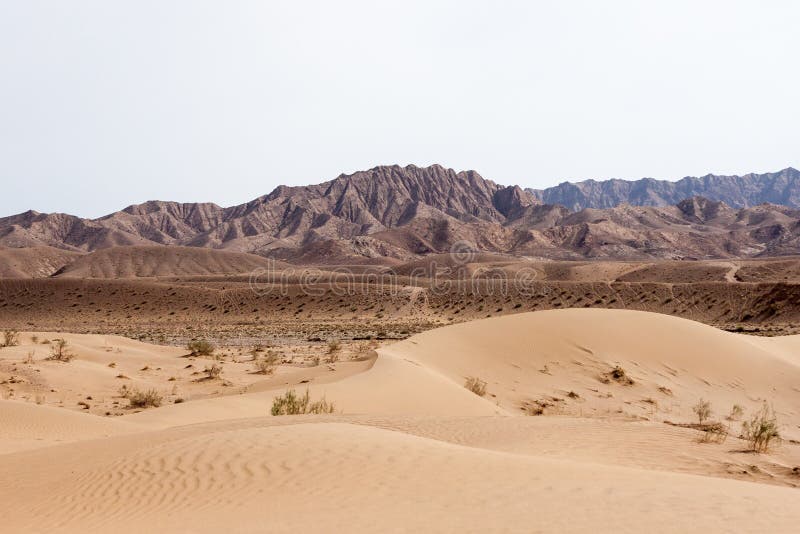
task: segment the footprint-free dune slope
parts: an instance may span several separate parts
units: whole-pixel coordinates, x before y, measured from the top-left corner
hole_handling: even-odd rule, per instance
[[[370,427],[326,422],[303,424],[300,419],[276,427],[272,417],[242,424],[217,423],[98,442],[63,445],[58,448],[0,456],[0,474],[17,484],[0,487],[0,499],[14,512],[3,520],[10,531],[61,532],[136,532],[157,530],[175,532],[286,532],[423,531],[450,532],[505,531],[631,531],[645,527],[657,531],[789,531],[800,517],[796,509],[797,490],[735,481],[554,460],[470,448]]]

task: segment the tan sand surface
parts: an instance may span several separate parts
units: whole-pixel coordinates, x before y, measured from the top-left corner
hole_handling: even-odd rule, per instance
[[[800,336],[765,339],[724,332],[699,323],[658,314],[620,310],[572,309],[511,315],[440,328],[379,348],[377,358],[309,366],[297,362],[281,364],[273,376],[252,375],[246,356],[235,354],[223,363],[231,385],[198,379],[183,367],[200,368],[210,360],[187,357],[184,349],[151,345],[112,336],[63,334],[77,356],[69,363],[25,359],[34,336],[56,338],[54,333],[22,333],[20,346],[0,349],[3,373],[40,379],[14,384],[16,395],[0,402],[0,480],[0,501],[5,505],[3,532],[642,532],[795,532],[799,521],[800,447],[797,443],[800,403]],[[177,404],[169,393],[161,407],[138,410],[118,406],[111,417],[61,404],[57,394],[84,395],[111,405],[120,369],[131,375],[129,382],[164,389],[170,383],[188,398]],[[767,453],[751,453],[737,435],[742,421],[725,419],[734,403],[743,405],[747,419],[765,400],[776,408],[784,441]],[[271,400],[288,388],[307,389],[314,400],[323,396],[336,404],[336,414],[270,417]],[[703,443],[701,431],[676,425],[694,421],[691,407],[702,397],[712,402],[714,420],[730,426],[730,435],[723,443]],[[482,398],[463,387],[467,376],[487,381],[487,392]],[[36,396],[36,384],[58,391],[45,399]],[[608,377],[617,365],[633,383]],[[536,405],[542,408],[540,416],[527,416]]]

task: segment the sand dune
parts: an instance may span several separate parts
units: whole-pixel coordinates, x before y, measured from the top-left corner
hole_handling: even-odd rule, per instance
[[[0,403],[0,454],[4,453],[43,447],[66,442],[100,438],[142,431],[142,427],[121,420],[89,416],[49,406],[42,406],[26,402],[5,400]]]
[[[9,508],[3,527],[12,532],[219,532],[324,532],[383,531],[418,532],[538,531],[793,532],[800,517],[796,504],[800,479],[800,447],[792,440],[798,433],[800,398],[800,336],[766,339],[728,333],[691,321],[645,312],[573,309],[521,314],[443,327],[377,349],[377,359],[338,362],[316,367],[281,365],[273,377],[253,377],[236,361],[223,362],[233,386],[196,381],[183,364],[201,367],[203,358],[187,359],[182,348],[153,346],[121,338],[91,335],[66,335],[77,355],[71,363],[35,362],[31,369],[49,384],[61,379],[73,389],[87,388],[111,397],[119,379],[110,375],[122,367],[140,384],[163,388],[167,375],[176,374],[179,389],[198,392],[187,401],[111,418],[11,400],[0,400],[0,476],[15,483],[0,486],[0,500]],[[751,454],[736,436],[738,421],[730,421],[732,435],[723,443],[701,443],[697,430],[665,424],[691,422],[691,406],[701,397],[711,400],[720,421],[735,402],[750,412],[765,400],[775,405],[786,441],[768,454]],[[305,389],[315,398],[325,397],[337,404],[336,415],[268,416],[272,399],[290,388]],[[30,338],[55,335],[25,333],[20,346],[0,349],[1,364],[21,369]],[[481,398],[463,387],[468,375],[487,381],[487,394]],[[634,381],[626,385],[605,375],[617,365]],[[525,416],[533,405],[544,407],[540,417]],[[141,372],[143,364],[161,368]]]
[[[691,406],[701,397],[708,398],[724,416],[734,403],[757,408],[762,401],[770,402],[791,426],[786,430],[792,437],[800,435],[796,426],[800,421],[800,370],[786,353],[800,353],[800,336],[764,339],[721,331],[703,324],[660,314],[621,310],[569,309],[521,314],[460,324],[426,332],[385,348],[383,353],[414,360],[461,384],[467,376],[477,376],[488,382],[488,391],[506,408],[517,409],[526,401],[557,398],[554,411],[576,415],[597,415],[620,411],[636,416],[659,414],[665,418],[687,419],[692,417]],[[629,386],[603,376],[616,366],[621,366],[634,382]],[[577,399],[567,397],[569,392],[577,393]]]
[[[61,462],[52,462],[53,449],[5,455],[0,461],[3,476],[20,482],[0,488],[2,501],[14,504],[15,513],[6,522],[7,528],[29,531],[137,531],[148,530],[199,532],[315,531],[320,532],[380,531],[486,531],[634,531],[646,524],[658,531],[789,531],[797,520],[796,490],[721,479],[557,460],[483,450],[362,426],[325,422],[274,426],[269,418],[242,424],[218,424],[59,447]]]

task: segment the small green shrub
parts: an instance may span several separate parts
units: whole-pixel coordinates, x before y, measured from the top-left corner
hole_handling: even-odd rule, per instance
[[[693,411],[697,416],[700,424],[703,424],[712,414],[711,403],[701,398],[692,408]]]
[[[311,403],[309,391],[307,388],[305,392],[302,396],[298,396],[294,390],[289,390],[282,396],[276,397],[273,401],[271,412],[272,416],[287,415],[318,414],[329,414],[334,413],[335,407],[334,403],[328,401],[323,397],[321,400]]]
[[[745,421],[742,426],[742,437],[748,441],[752,450],[756,452],[768,452],[771,445],[781,441],[777,418],[773,409],[765,402],[757,413],[755,413],[749,421]]]

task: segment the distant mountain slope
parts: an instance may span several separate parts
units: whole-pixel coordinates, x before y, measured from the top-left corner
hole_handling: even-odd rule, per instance
[[[0,278],[41,278],[48,277],[81,256],[80,254],[62,249],[50,247],[32,247],[30,248],[0,248]]]
[[[79,257],[53,275],[62,278],[123,278],[192,276],[249,273],[257,269],[268,269],[273,266],[268,259],[250,254],[190,247],[153,245],[155,246],[130,246],[106,248]]]
[[[84,276],[160,276],[156,250],[140,246],[168,245],[249,253],[300,263],[368,263],[376,261],[411,261],[427,254],[448,252],[455,246],[469,246],[484,252],[562,259],[599,258],[626,259],[724,258],[800,254],[800,210],[768,203],[736,209],[721,201],[692,195],[665,206],[637,206],[626,203],[603,209],[587,208],[575,212],[561,205],[544,204],[531,193],[514,186],[501,186],[471,171],[458,172],[435,165],[427,168],[388,166],[341,176],[322,184],[297,187],[280,186],[271,193],[244,204],[227,208],[208,203],[197,204],[151,201],[91,221],[64,214],[43,214],[32,211],[0,219],[0,247],[50,247],[83,253],[115,248],[138,251],[135,261],[129,253],[97,254],[83,258],[61,272]],[[657,194],[647,181],[635,191],[642,203],[661,204],[701,186],[720,192],[737,182],[739,203],[769,189],[781,198],[794,203],[798,171],[788,169],[779,173],[738,178],[712,177],[686,179]],[[199,257],[193,274],[214,274],[219,257]],[[630,199],[629,182],[618,182],[614,199]],[[598,202],[614,203],[601,190],[612,186],[593,183],[599,187]],[[246,272],[251,261],[225,259],[231,269],[238,261]],[[558,186],[573,192],[587,183]]]
[[[602,181],[588,180],[574,183],[565,182],[554,187],[537,190],[526,190],[545,204],[560,204],[574,211],[588,208],[610,208],[624,203],[640,206],[667,206],[676,204],[684,199],[698,195],[736,207],[751,207],[765,202],[792,207],[800,207],[800,171],[788,168],[778,172],[762,174],[748,174],[741,176],[719,176],[710,174],[702,177],[687,177],[675,182],[645,178],[633,181],[616,179]]]

